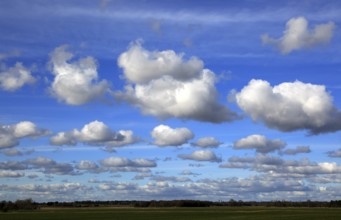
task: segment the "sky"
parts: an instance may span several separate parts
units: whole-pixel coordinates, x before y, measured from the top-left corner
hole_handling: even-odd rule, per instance
[[[296,201],[341,199],[341,69],[341,2],[329,0],[283,1],[257,0],[225,1],[151,1],[95,0],[77,1],[1,0],[0,8],[0,200],[13,200],[31,198],[37,202],[88,200],[163,200],[190,199],[220,201],[239,200],[250,201],[287,200]]]

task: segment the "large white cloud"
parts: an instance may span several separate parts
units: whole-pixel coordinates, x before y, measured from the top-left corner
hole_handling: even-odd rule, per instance
[[[119,100],[124,100],[140,108],[144,114],[153,115],[163,119],[173,117],[218,123],[222,122],[235,120],[238,116],[226,107],[217,102],[218,94],[215,87],[216,78],[214,73],[207,69],[203,69],[203,62],[197,58],[193,57],[186,61],[183,58],[183,54],[177,54],[173,51],[157,51],[151,52],[142,48],[140,44],[137,43],[130,46],[128,50],[120,55],[118,61],[118,65],[124,69],[124,76],[127,80],[125,91],[115,92],[115,97]]]
[[[256,135],[251,135],[234,142],[233,147],[235,149],[254,149],[257,151],[255,152],[263,153],[267,153],[282,149],[286,146],[286,143],[278,139],[273,140],[269,139],[262,135],[260,135],[254,134]]]
[[[308,83],[304,83],[299,81],[283,83],[273,87],[266,81],[253,79],[240,92],[236,94],[236,101],[240,108],[250,115],[254,121],[263,121],[268,127],[277,129],[285,132],[303,129],[307,129],[310,133],[315,134],[326,132],[333,132],[341,129],[341,112],[333,106],[333,99],[326,89],[324,85],[316,85]]]
[[[160,125],[156,127],[155,127],[151,133],[151,136],[155,139],[153,143],[154,144],[158,146],[179,146],[184,144],[194,137],[194,136],[193,132],[186,128],[172,128],[168,126],[164,125]]]
[[[335,27],[335,25],[332,21],[324,24],[316,25],[313,30],[308,30],[308,21],[303,17],[296,17],[298,18],[293,18],[289,20],[286,24],[286,28],[284,34],[281,38],[277,39],[270,38],[267,34],[262,35],[261,38],[263,43],[273,45],[279,49],[283,54],[287,54],[295,50],[298,50],[304,48],[310,48],[319,45],[329,43],[333,35],[333,31]]]
[[[3,72],[0,72],[0,88],[6,91],[15,91],[19,89],[25,85],[26,84],[31,84],[35,82],[36,80],[32,75],[31,71],[27,68],[22,64],[22,63],[18,62],[14,66],[10,68],[6,68]]]
[[[57,48],[50,54],[50,61],[52,72],[55,76],[54,80],[50,89],[51,93],[60,101],[72,105],[80,105],[96,100],[101,99],[105,93],[109,90],[109,83],[105,80],[98,81],[97,65],[95,59],[91,57],[87,57],[79,59],[78,61],[70,62],[74,55],[66,50],[67,46],[64,45]]]
[[[19,144],[19,140],[22,138],[31,137],[36,137],[45,135],[50,134],[50,131],[43,129],[38,128],[33,122],[27,121],[23,121],[16,124],[6,125],[0,125],[0,149],[3,148],[13,147]]]
[[[134,136],[133,132],[129,130],[120,130],[116,132],[110,129],[107,125],[102,122],[95,120],[83,126],[82,130],[74,129],[72,131],[60,132],[54,136],[50,138],[50,143],[54,145],[75,145],[79,142],[85,143],[91,145],[102,145],[110,147],[117,147],[132,144],[137,142],[141,139]]]
[[[190,154],[179,154],[178,157],[182,159],[192,160],[199,161],[217,162],[221,162],[222,160],[220,157],[216,156],[216,155],[213,151],[207,150],[196,150],[198,151],[194,151]]]

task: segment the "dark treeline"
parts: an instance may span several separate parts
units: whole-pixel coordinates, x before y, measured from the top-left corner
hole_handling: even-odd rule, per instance
[[[323,201],[309,201],[311,200],[303,201],[251,201],[237,201],[232,199],[228,201],[221,201],[217,202],[196,200],[163,200],[155,201],[157,200],[147,201],[135,201],[137,200],[129,201],[85,201],[63,202],[49,202],[39,203],[35,202],[31,199],[24,200],[18,200],[14,202],[10,201],[0,201],[0,211],[6,212],[13,210],[33,210],[46,207],[74,208],[99,207],[135,207],[139,208],[152,207],[207,207],[214,206],[237,207],[255,206],[270,207],[341,207],[341,200]]]
[[[34,210],[39,208],[39,204],[32,201],[34,200],[30,199],[26,199],[24,200],[16,200],[15,202],[7,201],[1,201],[0,204],[0,211],[6,212],[12,210]]]

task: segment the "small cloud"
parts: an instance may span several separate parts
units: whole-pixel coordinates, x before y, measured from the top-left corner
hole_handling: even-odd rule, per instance
[[[214,147],[212,148],[220,146],[223,143],[219,141],[216,138],[212,137],[204,137],[199,139],[195,142],[191,143],[192,146],[205,148]]]
[[[327,152],[327,154],[329,157],[340,158],[341,158],[341,149],[337,149],[339,150],[331,151]]]
[[[5,68],[5,70],[1,72],[0,73],[0,87],[1,89],[6,91],[13,92],[19,89],[25,85],[28,84],[33,84],[36,80],[32,75],[31,70],[25,67],[22,63],[18,62],[13,67],[9,68]]]
[[[111,158],[107,158],[100,161],[100,163],[103,167],[110,168],[132,167],[135,168],[152,167],[156,167],[157,165],[154,160],[149,160],[141,158],[137,159],[131,160],[127,158],[121,157],[109,157]]]
[[[0,170],[0,178],[16,178],[26,176],[22,173],[21,173],[14,171]]]
[[[235,149],[239,149],[237,150],[244,149],[254,149],[257,151],[255,152],[266,154],[277,150],[277,151],[285,147],[286,143],[278,139],[272,140],[269,139],[262,135],[256,135],[258,134],[254,135],[251,135],[234,142],[233,147]]]
[[[278,39],[275,39],[268,36],[268,34],[263,34],[261,37],[263,44],[267,44],[272,45],[280,50],[281,54],[288,54],[295,50],[310,48],[320,45],[326,44],[330,42],[330,41],[333,36],[333,30],[335,29],[335,25],[332,21],[324,24],[316,25],[313,30],[308,30],[308,21],[303,17],[296,17],[298,18],[293,18],[289,20],[286,24],[286,28],[282,37]]]
[[[34,137],[38,137],[50,134],[50,131],[46,129],[41,129],[36,126],[33,122],[27,121],[23,121],[16,124],[6,125],[0,125],[0,149],[2,148],[6,148],[13,147],[19,145],[19,140],[23,138]]]
[[[118,147],[127,145],[135,143],[141,140],[139,138],[134,136],[133,132],[129,130],[120,130],[116,132],[110,129],[107,125],[102,122],[96,120],[83,126],[82,130],[75,129],[68,131],[64,132],[60,132],[56,135],[50,138],[50,143],[53,145],[59,145],[57,146],[66,145],[75,145],[79,142],[84,143],[90,145],[99,146],[104,145],[110,148],[113,147]]]
[[[294,155],[302,153],[310,153],[311,151],[310,147],[308,146],[299,146],[294,149],[287,149],[281,152],[281,154],[290,155]]]
[[[109,91],[109,83],[105,80],[98,81],[97,65],[96,60],[91,57],[86,57],[73,62],[68,62],[73,58],[73,54],[67,51],[67,46],[63,45],[55,49],[50,55],[50,64],[52,72],[55,77],[50,88],[50,93],[60,101],[70,105],[80,105],[103,98],[104,94]]]
[[[203,161],[214,162],[218,162],[218,163],[222,161],[222,159],[216,156],[215,153],[209,150],[197,150],[199,151],[195,151],[190,154],[179,154],[178,156],[179,158],[188,160]]]
[[[155,127],[151,133],[151,136],[155,139],[153,143],[153,144],[161,147],[164,146],[180,146],[186,143],[188,143],[188,141],[194,137],[194,136],[193,132],[186,128],[172,128],[168,126],[164,125],[160,125],[156,127]]]

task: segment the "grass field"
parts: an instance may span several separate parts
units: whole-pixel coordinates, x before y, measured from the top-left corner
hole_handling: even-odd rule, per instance
[[[247,220],[271,220],[275,219],[296,220],[341,220],[341,209],[335,208],[279,208],[257,207],[211,207],[209,208],[97,208],[67,209],[63,208],[53,209],[45,209],[27,212],[23,211],[17,212],[0,213],[0,219],[3,220],[44,220],[48,219],[51,220],[74,220],[78,219],[85,220],[136,220],[187,220],[191,219],[200,220],[224,220],[228,219]]]

